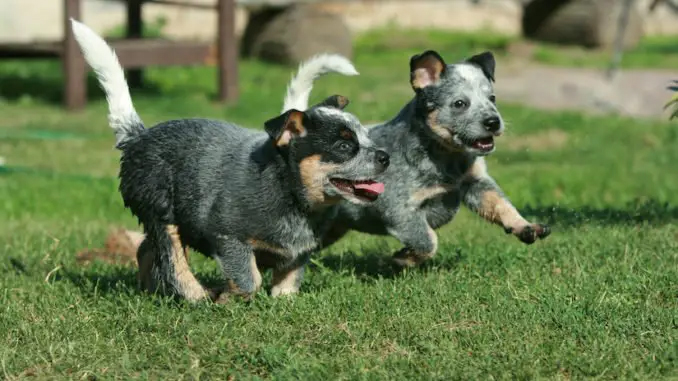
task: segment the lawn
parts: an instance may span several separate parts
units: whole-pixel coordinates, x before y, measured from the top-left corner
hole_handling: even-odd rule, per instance
[[[554,231],[548,239],[528,247],[465,210],[441,232],[439,254],[425,267],[396,274],[387,261],[399,244],[394,239],[352,234],[315,257],[298,297],[273,299],[262,290],[251,303],[189,305],[136,292],[134,268],[100,263],[82,268],[74,259],[81,248],[101,246],[111,226],[137,227],[135,219],[123,208],[116,182],[118,156],[106,119],[106,104],[94,81],[90,81],[91,103],[83,113],[67,114],[58,107],[61,77],[58,66],[48,62],[2,62],[0,68],[0,152],[8,164],[0,170],[0,249],[0,375],[9,380],[33,376],[39,379],[180,379],[442,379],[678,379],[678,209],[678,149],[678,126],[674,123],[543,112],[498,101],[509,126],[488,163],[491,172],[520,210],[532,220],[550,223]],[[294,69],[243,60],[240,70],[242,100],[228,108],[214,102],[214,68],[173,68],[148,70],[146,90],[132,92],[136,108],[148,125],[169,118],[197,116],[225,118],[257,129],[280,109],[285,85]],[[314,101],[338,92],[353,101],[348,108],[367,123],[391,118],[411,96],[407,73],[409,56],[426,48],[436,48],[450,61],[486,47],[500,49],[501,39],[482,38],[447,41],[432,31],[394,44],[377,33],[358,39],[355,62],[361,76],[348,78],[333,76],[320,79],[313,93]],[[215,264],[197,254],[190,257],[200,278],[216,283],[220,278]]]

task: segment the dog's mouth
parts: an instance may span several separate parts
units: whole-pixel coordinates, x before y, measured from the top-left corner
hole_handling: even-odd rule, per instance
[[[470,141],[467,143],[470,147],[478,150],[482,152],[490,152],[494,149],[495,145],[494,143],[494,139],[491,135],[490,137],[487,137],[475,140]]]
[[[351,180],[336,178],[331,178],[329,182],[341,192],[347,195],[352,196],[362,201],[372,202],[376,200],[379,195],[383,193],[385,188],[383,183],[370,180]]]

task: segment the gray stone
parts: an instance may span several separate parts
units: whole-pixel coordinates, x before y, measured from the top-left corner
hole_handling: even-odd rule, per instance
[[[332,13],[322,11],[311,6],[301,5],[297,5],[281,9],[264,9],[252,14],[249,21],[241,43],[241,53],[246,57],[253,57],[272,62],[294,65],[318,53],[334,53],[341,54],[350,59],[352,55],[352,41],[350,31],[340,16]]]
[[[578,45],[591,48],[609,48],[613,46],[618,26],[618,20],[623,2],[619,0],[534,0],[525,5],[522,21],[523,34],[528,38],[539,41],[571,45]],[[624,42],[625,48],[630,48],[636,46],[643,35],[642,18],[637,8],[632,6]]]

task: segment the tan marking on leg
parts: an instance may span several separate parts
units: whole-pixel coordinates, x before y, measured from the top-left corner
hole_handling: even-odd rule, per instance
[[[511,204],[509,200],[502,196],[496,191],[490,190],[484,192],[481,196],[480,206],[477,212],[481,217],[493,223],[500,225],[506,229],[510,229],[513,234],[517,234],[522,231],[525,227],[531,225],[527,220],[523,218],[515,207]],[[484,158],[477,158],[466,175],[471,178],[471,181],[476,180],[481,180],[489,177],[486,164]]]
[[[312,155],[301,160],[299,165],[301,180],[306,192],[307,198],[311,204],[319,206],[333,204],[340,201],[342,198],[328,198],[324,192],[324,185],[328,180],[328,173],[338,167],[338,165],[322,163],[320,159],[320,155]]]
[[[433,248],[431,252],[427,253],[426,253],[428,258],[429,258],[433,257],[436,253],[438,248],[438,238],[436,232],[429,226],[427,231],[429,236],[430,237],[433,244]]]
[[[481,217],[489,221],[507,228],[520,230],[524,226],[529,225],[529,222],[524,219],[513,205],[505,198],[495,191],[485,191],[481,197],[481,204],[477,212]],[[485,160],[481,157],[476,159],[466,175],[478,180],[489,177]]]
[[[280,256],[289,258],[293,256],[292,252],[289,249],[272,244],[253,238],[249,239],[246,243],[250,244],[255,252],[265,252],[275,254]],[[314,249],[319,245],[315,244],[311,244],[304,247],[299,246],[294,249],[299,252],[303,252]]]
[[[251,245],[255,250],[262,250],[268,252],[274,253],[283,256],[289,256],[290,254],[289,250],[282,247],[277,246],[269,244],[263,241],[252,238],[252,239],[247,240],[247,243]]]
[[[513,229],[519,229],[526,225],[529,225],[529,222],[525,220],[511,203],[495,191],[485,191],[482,196],[480,208],[478,210],[478,214],[485,219],[496,224]]]
[[[172,252],[171,259],[174,269],[176,278],[178,282],[177,286],[182,296],[190,301],[194,301],[204,299],[208,297],[208,292],[199,282],[191,271],[187,261],[187,251],[181,242],[178,232],[178,228],[173,225],[168,225],[166,229],[172,240]]]
[[[271,295],[273,297],[278,297],[278,296],[294,294],[299,291],[299,286],[297,280],[300,273],[303,268],[297,268],[290,270],[280,270],[276,269],[273,271]]]
[[[408,204],[412,207],[418,207],[426,201],[453,191],[457,188],[452,185],[448,184],[438,184],[433,186],[419,189],[412,194],[409,200]]]
[[[254,254],[251,257],[250,264],[255,286],[255,292],[259,290],[262,284],[262,276],[257,265],[256,258]]]

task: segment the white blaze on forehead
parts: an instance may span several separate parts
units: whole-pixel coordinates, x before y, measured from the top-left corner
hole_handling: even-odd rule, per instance
[[[318,107],[316,110],[320,113],[326,116],[330,117],[334,117],[342,119],[345,123],[349,124],[353,122],[351,119],[356,119],[350,114],[340,110],[333,107]]]
[[[350,128],[356,135],[359,145],[365,147],[370,147],[373,145],[371,141],[368,136],[367,130],[354,115],[331,107],[319,107],[317,111],[329,117],[334,117],[342,119],[346,126]]]
[[[356,134],[358,141],[359,145],[363,147],[369,147],[373,146],[373,142],[369,139],[367,130],[364,126],[360,125],[359,124],[356,128],[352,128]]]
[[[456,66],[455,71],[457,75],[466,81],[469,87],[475,90],[479,90],[483,94],[491,94],[493,90],[490,82],[483,72],[480,68],[474,65],[468,64],[460,64]]]

